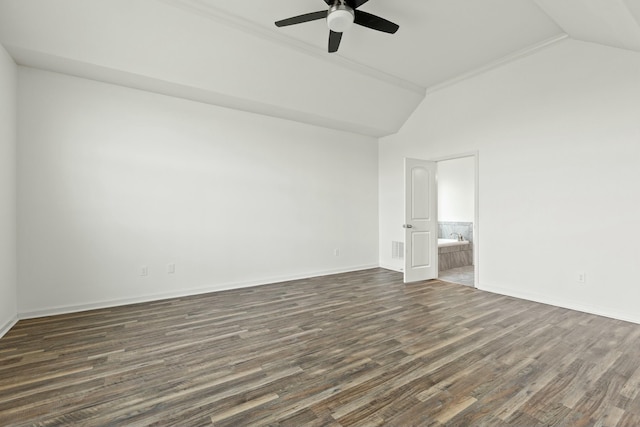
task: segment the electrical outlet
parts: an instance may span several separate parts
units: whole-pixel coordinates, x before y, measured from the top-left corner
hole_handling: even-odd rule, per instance
[[[173,263],[169,263],[167,267],[167,273],[170,274],[175,274],[175,264]]]
[[[148,267],[146,266],[142,266],[140,270],[140,276],[148,276]]]
[[[340,255],[340,250],[338,249],[334,249],[334,256],[336,256],[336,257]]]
[[[585,272],[578,272],[576,276],[576,281],[581,284],[587,283],[586,282],[586,276]]]

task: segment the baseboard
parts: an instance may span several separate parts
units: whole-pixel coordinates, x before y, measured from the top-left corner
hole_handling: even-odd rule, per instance
[[[501,287],[482,284],[477,289],[489,292],[512,297],[540,303],[568,309],[581,312],[633,323],[640,324],[640,317],[630,317],[608,310],[596,307],[573,303],[530,292],[514,291],[514,290]]]
[[[5,325],[1,326],[0,327],[0,339],[14,326],[18,321],[18,317],[14,315],[14,318],[8,321]]]
[[[382,268],[400,273],[404,273],[402,269],[395,266],[389,264],[385,264],[381,263],[379,267]]]
[[[20,311],[18,314],[18,319],[28,319],[100,309],[147,302],[198,295],[228,290],[245,288],[311,278],[366,270],[379,267],[378,263],[369,265],[363,265],[340,269],[319,271],[296,275],[283,276],[273,277],[257,281],[237,282],[233,282],[218,284],[200,288],[181,290],[173,292],[160,293],[130,298],[96,302],[84,304],[52,307],[44,309]]]

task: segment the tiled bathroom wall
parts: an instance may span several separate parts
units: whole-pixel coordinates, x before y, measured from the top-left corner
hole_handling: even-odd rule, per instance
[[[456,238],[458,237],[452,236],[452,232],[456,234],[460,233],[463,235],[464,239],[470,242],[473,242],[473,223],[469,222],[438,222],[438,238]]]

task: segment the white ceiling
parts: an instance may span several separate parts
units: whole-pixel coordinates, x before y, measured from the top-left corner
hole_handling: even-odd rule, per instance
[[[561,29],[552,21],[530,0],[371,0],[360,9],[400,24],[400,30],[393,36],[355,25],[344,37],[338,54],[357,62],[427,88],[491,62],[516,51],[538,43],[561,34]],[[305,42],[323,52],[327,49],[328,30],[324,21],[317,21],[278,29],[273,26],[273,22],[280,19],[326,8],[324,0],[249,0],[226,2],[215,0],[199,0],[203,4],[214,7],[219,11],[237,15],[253,23]]]
[[[535,0],[538,5],[557,22],[562,29],[573,38],[597,43],[619,48],[640,51],[640,0]]]
[[[621,48],[640,50],[640,0],[371,0],[360,9],[400,24],[398,34],[391,35],[356,26],[345,34],[338,54],[327,54],[328,30],[323,20],[282,28],[275,27],[273,21],[326,8],[324,0],[0,0],[0,41],[19,64],[41,68],[273,116],[374,136],[383,136],[397,132],[424,97],[426,91],[553,43],[568,36]]]

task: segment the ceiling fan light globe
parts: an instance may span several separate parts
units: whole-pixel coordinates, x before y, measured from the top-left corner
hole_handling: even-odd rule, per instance
[[[346,9],[339,9],[331,11],[327,17],[327,24],[330,30],[341,33],[346,31],[353,25],[354,21],[354,15],[353,11]]]

